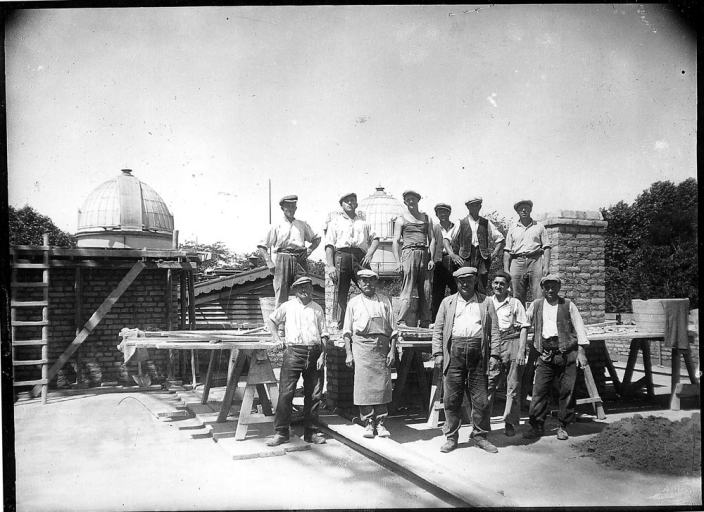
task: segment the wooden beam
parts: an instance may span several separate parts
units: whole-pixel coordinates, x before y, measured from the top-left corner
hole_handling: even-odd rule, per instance
[[[84,325],[81,331],[48,371],[47,380],[51,381],[68,360],[75,351],[92,332],[121,296],[128,288],[141,272],[145,268],[145,264],[141,261],[137,261],[112,292],[108,296]]]
[[[172,329],[172,302],[173,298],[172,291],[173,282],[171,269],[167,269],[166,274],[164,295],[165,311],[165,325],[168,332]],[[167,369],[167,380],[174,380],[175,375],[174,372],[174,365],[175,355],[174,351],[169,350],[168,354]]]
[[[74,294],[75,304],[75,337],[80,334],[83,317],[82,288],[82,276],[81,267],[76,267],[75,272]],[[80,350],[76,349],[76,383],[80,384]]]
[[[188,290],[188,301],[189,319],[190,329],[194,331],[196,327],[195,306],[194,279],[194,275],[192,271],[187,272]]]

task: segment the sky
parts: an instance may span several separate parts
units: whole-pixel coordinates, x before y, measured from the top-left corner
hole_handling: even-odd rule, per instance
[[[452,204],[454,219],[467,214],[463,204],[470,196],[482,195],[484,211],[514,219],[513,202],[526,197],[534,201],[534,216],[559,210],[597,210],[622,201],[631,202],[654,181],[696,178],[696,38],[667,3],[564,5],[301,6],[37,9],[18,10],[7,20],[5,38],[9,204],[18,207],[29,204],[68,232],[76,232],[78,210],[91,191],[127,168],[161,195],[174,216],[181,241],[222,242],[237,252],[253,251],[268,227],[268,183],[271,179],[274,222],[282,218],[277,199],[286,194],[299,195],[298,216],[319,231],[327,212],[338,208],[341,193],[355,191],[362,200],[379,185],[398,198],[409,187],[424,195],[419,206],[430,213],[438,201]]]

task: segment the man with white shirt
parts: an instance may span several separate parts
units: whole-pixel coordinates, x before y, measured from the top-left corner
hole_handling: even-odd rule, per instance
[[[488,394],[489,410],[491,416],[496,390],[502,381],[506,381],[506,401],[504,410],[505,436],[513,436],[520,419],[520,384],[524,367],[524,361],[522,357],[519,365],[516,360],[519,344],[518,334],[523,324],[527,322],[525,310],[521,302],[514,297],[508,295],[511,278],[507,273],[500,271],[495,276],[492,282],[493,293],[489,306],[489,313],[492,318],[491,345],[491,352],[489,364],[488,387]]]
[[[284,347],[283,358],[279,382],[279,397],[277,402],[274,422],[275,436],[265,443],[269,446],[276,446],[289,441],[292,404],[298,380],[302,373],[304,390],[304,441],[316,444],[325,443],[325,438],[315,427],[322,395],[326,354],[325,350],[326,342],[329,338],[325,325],[325,317],[321,306],[312,301],[312,281],[310,277],[305,276],[298,279],[292,284],[291,289],[295,296],[275,309],[267,320],[268,325],[273,341]],[[279,337],[279,324],[285,325],[285,345]]]
[[[435,207],[435,213],[440,222],[434,226],[440,232],[436,234],[436,243],[439,237],[441,245],[437,245],[441,250],[436,249],[435,257],[437,261],[433,271],[431,313],[431,321],[434,322],[441,302],[445,296],[446,288],[449,288],[451,294],[457,293],[457,288],[452,274],[455,268],[454,264],[448,250],[444,245],[456,242],[456,236],[459,229],[459,224],[451,222],[449,218],[451,213],[451,205],[444,203],[438,203]]]
[[[372,258],[379,244],[379,237],[373,233],[371,226],[366,220],[364,213],[357,211],[357,194],[352,192],[344,194],[339,200],[342,210],[332,214],[325,233],[326,271],[335,285],[333,304],[333,313],[338,329],[342,329],[348,300],[348,296],[351,282],[357,283],[357,272],[363,268],[369,269]]]
[[[491,453],[497,453],[497,448],[486,439],[491,429],[487,395],[487,378],[491,325],[492,320],[488,312],[489,298],[475,291],[476,267],[462,267],[453,273],[458,287],[458,293],[447,297],[441,303],[433,329],[432,348],[436,366],[441,367],[444,375],[444,396],[443,400],[446,420],[442,429],[447,439],[440,449],[444,454],[457,448],[461,419],[461,409],[465,392],[468,393],[472,408],[472,429],[471,437],[479,448]]]
[[[288,195],[281,198],[279,203],[284,215],[284,219],[281,223],[271,226],[265,238],[257,246],[259,254],[263,258],[270,270],[274,271],[273,284],[277,307],[288,300],[290,286],[299,276],[307,273],[308,269],[307,259],[320,243],[321,239],[319,235],[315,233],[307,222],[294,218],[297,207],[298,196],[294,195]],[[276,261],[274,262],[268,252],[271,247],[276,255]],[[305,242],[310,244],[307,248]]]
[[[581,315],[573,302],[558,295],[561,285],[561,278],[551,273],[540,280],[544,298],[537,299],[531,303],[526,313],[527,319],[521,330],[517,359],[525,359],[525,351],[528,329],[533,326],[534,332],[533,344],[539,355],[536,367],[529,416],[530,430],[522,435],[525,439],[537,439],[544,433],[544,424],[548,411],[552,387],[556,382],[559,386],[559,404],[558,419],[560,423],[557,433],[557,440],[568,440],[567,424],[575,421],[575,407],[574,390],[578,367],[583,368],[588,364],[583,347],[589,343]]]
[[[528,199],[522,199],[514,204],[514,209],[519,215],[518,221],[509,228],[506,239],[503,264],[504,270],[511,275],[513,284],[513,296],[518,298],[525,306],[529,287],[531,291],[532,301],[542,296],[540,283],[543,276],[548,274],[551,248],[546,228],[541,224],[533,220],[531,216],[533,202]]]
[[[478,275],[477,280],[478,291],[487,294],[488,276],[492,259],[503,252],[505,242],[505,238],[498,230],[490,220],[479,215],[482,205],[482,197],[472,197],[465,202],[469,214],[461,220],[457,240],[458,253],[453,259],[458,266],[469,266],[477,268]],[[494,245],[493,251],[489,247],[490,238]]]

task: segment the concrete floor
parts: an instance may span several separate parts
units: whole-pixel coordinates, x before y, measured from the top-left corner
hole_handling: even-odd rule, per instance
[[[92,394],[88,391],[80,396],[50,396],[49,405],[41,406],[38,400],[20,401],[14,406],[17,483],[17,511],[90,510],[360,508],[445,507],[458,501],[443,501],[334,439],[306,451],[288,453],[283,456],[234,461],[213,439],[193,439],[184,431],[178,430],[178,422],[156,420],[153,413],[173,402],[173,395],[165,392],[145,393]],[[531,442],[503,436],[503,423],[493,424],[491,439],[499,448],[499,454],[486,454],[468,441],[470,427],[461,428],[459,449],[447,455],[438,452],[443,440],[440,430],[427,427],[419,414],[393,417],[389,423],[392,439],[362,439],[360,427],[334,414],[320,418],[345,442],[353,442],[381,459],[398,463],[421,479],[442,488],[456,499],[493,506],[651,506],[702,505],[701,477],[678,477],[608,469],[588,457],[582,457],[572,446],[600,432],[608,423],[637,413],[660,415],[676,420],[699,411],[690,405],[679,412],[668,410],[669,375],[654,375],[658,402],[606,402],[608,419],[600,421],[586,413],[570,430],[571,438],[565,442],[556,440],[549,423],[547,437]]]
[[[167,393],[121,393],[61,397],[51,396],[48,404],[43,406],[36,400],[15,403],[16,501],[18,511],[181,510],[329,508],[444,507],[448,504],[334,440],[306,451],[289,453],[283,456],[234,461],[211,439],[192,439],[173,422],[157,421],[152,413],[169,397]]]
[[[471,426],[463,426],[460,431],[460,446],[447,455],[438,451],[444,440],[440,429],[427,426],[424,416],[416,413],[396,416],[387,421],[392,439],[363,439],[361,427],[339,417],[324,418],[332,430],[374,452],[413,470],[417,475],[438,483],[455,496],[468,502],[497,507],[528,506],[532,507],[599,506],[702,506],[701,477],[686,477],[611,469],[600,464],[590,457],[583,457],[574,445],[586,440],[602,431],[608,424],[635,414],[661,416],[676,421],[700,411],[694,398],[687,399],[680,411],[669,411],[669,374],[654,374],[656,402],[638,398],[605,402],[606,420],[597,420],[590,406],[581,406],[579,421],[568,428],[571,437],[566,441],[558,441],[555,435],[558,424],[556,418],[548,418],[545,436],[536,441],[526,441],[521,436],[505,437],[503,422],[493,423],[489,439],[500,449],[498,454],[489,454],[477,448],[469,438]],[[519,430],[526,429],[526,410]],[[503,403],[496,403],[495,412],[502,410]],[[623,369],[617,370],[622,378]],[[641,376],[637,371],[634,380]]]

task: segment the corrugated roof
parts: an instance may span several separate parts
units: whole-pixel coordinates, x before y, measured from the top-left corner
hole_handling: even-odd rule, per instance
[[[267,279],[272,275],[270,270],[265,265],[251,270],[242,272],[232,276],[225,276],[194,284],[194,290],[195,296],[207,294],[224,289],[230,288],[261,279]],[[324,288],[325,283],[323,278],[313,275],[309,275],[313,281],[313,285]]]

